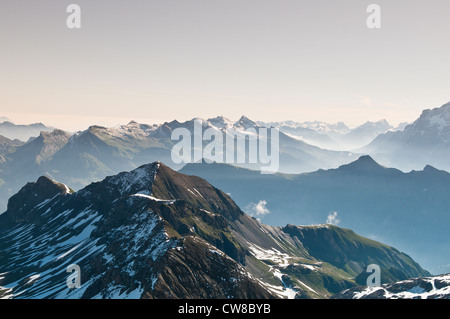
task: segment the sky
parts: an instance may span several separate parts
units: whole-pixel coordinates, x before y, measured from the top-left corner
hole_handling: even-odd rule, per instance
[[[292,120],[300,122],[318,120],[333,123],[340,121],[353,125],[385,119],[394,124],[414,121],[424,109],[438,107],[450,101],[450,25],[449,20],[450,4],[449,0],[370,0],[163,0],[57,0],[5,0],[0,2],[0,114],[19,124],[38,122],[69,130],[85,129],[92,124],[111,126],[135,120],[142,123],[157,123],[177,119],[181,121],[196,117],[207,118],[222,115],[234,121],[244,114],[253,120],[268,121]],[[81,29],[68,29],[66,22],[70,14],[65,11],[72,2],[81,7]],[[374,2],[381,8],[381,29],[369,29],[366,22],[369,15],[366,8]]]

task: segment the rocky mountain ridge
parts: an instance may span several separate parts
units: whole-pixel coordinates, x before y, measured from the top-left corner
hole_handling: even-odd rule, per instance
[[[255,298],[328,298],[333,294],[356,285],[354,279],[367,265],[358,253],[352,257],[343,245],[342,255],[349,255],[338,260],[323,260],[319,258],[331,238],[339,238],[350,245],[365,247],[374,252],[372,261],[377,262],[389,272],[392,267],[405,276],[421,276],[429,274],[408,256],[388,246],[357,236],[353,233],[330,225],[297,228],[290,226],[285,229],[265,225],[243,213],[230,197],[200,178],[177,173],[158,161],[140,167],[130,172],[124,172],[92,184],[74,193],[66,186],[43,177],[35,183],[30,183],[10,199],[7,212],[0,216],[0,294],[2,298]],[[72,264],[80,265],[82,282],[81,288],[68,288],[66,268]],[[310,233],[317,237],[319,229],[325,247],[303,246]]]

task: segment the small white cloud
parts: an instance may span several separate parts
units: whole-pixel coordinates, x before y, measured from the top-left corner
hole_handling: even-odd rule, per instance
[[[326,222],[326,224],[329,224],[337,226],[340,222],[341,221],[337,218],[338,214],[337,212],[331,212],[328,216]]]
[[[247,208],[247,214],[253,217],[262,217],[270,213],[269,209],[266,207],[267,203],[265,200],[260,200],[257,204],[253,203],[250,204]]]

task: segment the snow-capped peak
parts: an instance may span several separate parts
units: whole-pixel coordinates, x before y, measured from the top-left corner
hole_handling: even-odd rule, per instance
[[[238,128],[242,128],[246,129],[255,127],[256,125],[256,123],[245,116],[244,115],[233,125]]]
[[[207,122],[211,125],[220,129],[224,128],[228,128],[233,126],[233,122],[226,118],[222,116],[216,116],[218,117],[208,119]]]
[[[450,102],[438,108],[424,110],[419,118],[413,123],[405,128],[404,132],[411,134],[419,136],[426,136],[427,140],[434,138],[443,139],[444,142],[449,141],[450,139],[448,135],[450,132]]]

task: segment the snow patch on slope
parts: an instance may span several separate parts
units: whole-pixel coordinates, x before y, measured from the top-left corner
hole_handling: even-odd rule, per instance
[[[151,200],[167,204],[174,204],[176,200],[169,200],[159,199],[150,195],[141,194],[137,193],[139,194],[134,194],[130,196],[146,198]]]
[[[450,274],[448,274],[439,276],[422,278],[418,285],[415,280],[408,280],[402,281],[392,284],[385,284],[380,287],[368,287],[359,292],[355,292],[353,298],[358,299],[368,297],[375,292],[382,290],[382,296],[388,299],[418,299],[439,298],[450,296]],[[405,290],[399,290],[403,285]],[[416,285],[410,288],[411,284],[415,284]],[[431,289],[425,289],[425,287],[431,287]]]

